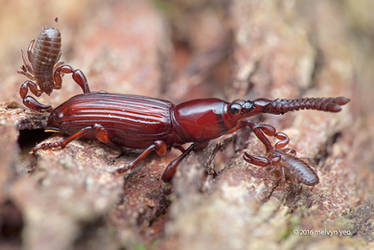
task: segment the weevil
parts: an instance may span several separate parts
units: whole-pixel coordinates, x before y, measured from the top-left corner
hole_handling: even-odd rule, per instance
[[[33,149],[34,153],[41,149],[63,148],[70,142],[78,138],[96,139],[105,144],[115,146],[119,146],[144,150],[137,157],[126,166],[116,170],[116,173],[123,173],[133,168],[153,150],[159,155],[163,155],[173,147],[182,153],[168,165],[162,176],[162,180],[167,182],[172,179],[180,162],[192,151],[200,150],[207,146],[208,142],[225,134],[234,132],[242,128],[249,127],[265,146],[266,150],[266,156],[255,156],[245,153],[244,158],[247,162],[260,166],[276,166],[280,164],[284,176],[291,177],[300,182],[311,186],[318,183],[318,176],[305,162],[295,156],[292,150],[284,149],[290,140],[287,135],[266,124],[257,124],[249,121],[248,118],[258,114],[266,113],[279,115],[291,111],[302,109],[307,109],[331,112],[339,112],[342,106],[349,102],[348,97],[324,98],[278,99],[272,100],[261,98],[253,100],[237,100],[229,102],[215,98],[197,99],[184,102],[176,105],[169,101],[145,96],[99,92],[90,92],[88,86],[83,86],[84,93],[74,96],[54,109],[50,114],[47,125],[47,130],[68,135],[66,139],[53,143],[44,143],[37,146]],[[267,136],[274,137],[279,140],[273,147]],[[182,145],[187,143],[192,143],[186,150]]]

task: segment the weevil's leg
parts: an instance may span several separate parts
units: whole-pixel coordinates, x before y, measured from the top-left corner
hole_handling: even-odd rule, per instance
[[[167,146],[165,142],[160,140],[154,141],[154,144],[151,145],[147,148],[135,159],[126,166],[118,169],[115,172],[115,173],[120,174],[125,172],[129,170],[134,168],[138,162],[145,158],[150,153],[155,150],[158,155],[164,155],[167,151]]]
[[[96,130],[94,131],[96,139],[105,144],[115,149],[119,149],[121,152],[122,155],[122,149],[117,145],[113,143],[110,139],[108,131],[100,124],[97,124],[97,123],[93,125],[93,128]]]
[[[69,65],[61,65],[57,67],[56,67],[54,71],[54,76],[53,76],[55,84],[54,88],[57,89],[61,88],[62,80],[62,74],[67,73],[71,73],[72,75],[73,80],[80,86],[84,94],[85,93],[89,93],[90,91],[87,80],[84,74],[81,70],[77,69],[75,70]]]
[[[110,140],[108,132],[101,124],[94,124],[92,127],[92,129],[94,129],[96,139],[97,139],[101,142],[108,145],[113,147],[117,147],[117,145],[116,145]]]
[[[46,105],[40,103],[34,98],[30,96],[27,96],[28,90],[29,89],[34,95],[39,96],[43,93],[42,92],[34,82],[27,80],[21,85],[20,90],[20,95],[22,99],[25,106],[33,110],[40,111],[38,112],[46,111],[50,112],[52,110],[52,106]]]
[[[168,165],[164,172],[163,171],[162,180],[165,182],[170,182],[174,176],[176,172],[176,170],[181,161],[193,150],[197,147],[197,144],[193,143],[195,144],[191,144],[184,152],[171,162]]]
[[[44,143],[37,146],[32,150],[32,153],[35,154],[38,150],[45,149],[51,149],[58,148],[63,149],[67,144],[76,139],[78,139],[92,131],[94,129],[93,126],[89,126],[80,130],[74,134],[63,140],[58,142],[50,143]]]
[[[38,146],[33,149],[33,154],[37,151],[41,149],[49,149],[58,148],[62,149],[63,148],[69,143],[74,140],[78,139],[90,133],[93,133],[98,140],[106,144],[113,145],[108,136],[107,132],[103,126],[99,124],[94,124],[93,126],[89,126],[82,129],[65,139],[59,142],[49,143],[45,143]]]
[[[119,155],[114,158],[116,158],[120,157],[123,153],[122,148],[115,144],[111,141],[107,130],[100,124],[94,124],[93,127],[95,130],[95,135],[96,139],[105,144],[116,150],[119,150]]]

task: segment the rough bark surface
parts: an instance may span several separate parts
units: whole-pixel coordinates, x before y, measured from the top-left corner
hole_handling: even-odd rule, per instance
[[[169,1],[88,1],[56,3],[11,1],[0,9],[0,43],[0,72],[2,80],[0,87],[0,249],[305,249],[374,248],[374,146],[374,113],[370,106],[374,93],[372,85],[367,83],[373,78],[370,68],[374,48],[361,46],[372,42],[370,11],[370,2],[345,1],[339,7],[332,1],[204,1]],[[112,175],[112,171],[130,162],[140,152],[128,149],[118,157],[120,152],[96,141],[74,141],[62,150],[43,150],[32,156],[29,152],[37,143],[62,140],[63,136],[51,136],[43,132],[48,114],[31,111],[22,105],[18,93],[23,77],[15,73],[22,61],[19,51],[37,36],[43,26],[57,26],[62,34],[63,53],[62,60],[85,73],[91,89],[151,96],[179,102],[192,98],[217,97],[228,100],[259,98],[293,98],[315,96],[345,96],[352,99],[339,113],[308,111],[293,112],[282,116],[258,116],[253,121],[267,122],[290,136],[291,144],[300,156],[313,164],[321,182],[312,188],[302,185],[295,186],[278,182],[263,169],[246,163],[242,158],[245,151],[259,156],[264,153],[263,145],[247,129],[212,140],[206,149],[192,154],[181,164],[171,185],[163,183],[160,178],[165,168],[180,152],[172,150],[164,158],[153,154],[123,176]],[[79,87],[66,74],[61,90],[37,98],[40,102],[56,106],[73,95],[80,93]],[[59,20],[57,24],[52,21],[57,16]]]

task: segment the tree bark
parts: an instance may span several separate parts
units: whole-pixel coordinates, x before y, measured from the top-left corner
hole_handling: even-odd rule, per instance
[[[74,1],[61,7],[58,25],[51,22],[55,17],[30,18],[29,31],[14,25],[20,34],[12,45],[2,42],[14,52],[0,54],[0,61],[4,66],[0,71],[5,76],[0,87],[0,130],[1,156],[0,171],[0,248],[24,249],[144,249],[287,249],[322,248],[337,249],[343,246],[361,248],[373,247],[374,187],[372,110],[369,105],[374,93],[371,85],[365,84],[355,61],[365,57],[355,48],[357,41],[352,36],[352,19],[346,18],[352,7],[346,2],[341,9],[332,1],[190,1],[177,0],[167,2],[161,1],[83,2],[78,4]],[[119,156],[120,152],[96,141],[75,140],[62,150],[41,150],[34,157],[28,153],[37,143],[60,141],[64,136],[47,137],[42,132],[49,114],[30,111],[19,104],[18,89],[24,78],[18,76],[16,84],[13,76],[21,60],[19,53],[38,34],[42,21],[60,27],[63,41],[63,61],[86,73],[91,90],[121,93],[130,93],[169,99],[177,103],[192,98],[217,97],[231,101],[237,99],[345,96],[352,100],[338,113],[307,111],[291,112],[282,116],[264,115],[256,117],[251,121],[270,124],[290,136],[290,146],[297,151],[297,156],[310,162],[315,168],[321,182],[313,187],[279,182],[263,168],[254,166],[242,160],[244,152],[256,155],[264,155],[264,146],[247,128],[211,141],[206,149],[191,154],[181,163],[171,184],[162,183],[161,176],[166,167],[180,152],[172,150],[164,158],[153,154],[123,176],[111,175],[112,171],[129,163],[140,152],[129,150]],[[37,99],[54,107],[81,91],[66,74],[61,90],[54,90],[51,96],[44,95]],[[43,13],[57,6],[37,2],[36,13]],[[22,9],[28,7],[12,1],[3,11],[15,8]],[[4,14],[3,20],[14,18]],[[27,14],[21,11],[20,20]]]

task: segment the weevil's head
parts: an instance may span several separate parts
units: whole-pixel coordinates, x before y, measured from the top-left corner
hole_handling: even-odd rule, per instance
[[[63,111],[59,108],[56,108],[51,112],[47,122],[47,126],[45,130],[47,132],[62,132],[63,128],[62,127],[63,123],[63,119],[65,115]]]
[[[240,120],[260,113],[264,112],[264,108],[269,104],[269,100],[265,99],[248,100],[244,100],[238,99],[227,104],[225,114],[225,120],[235,124]]]

